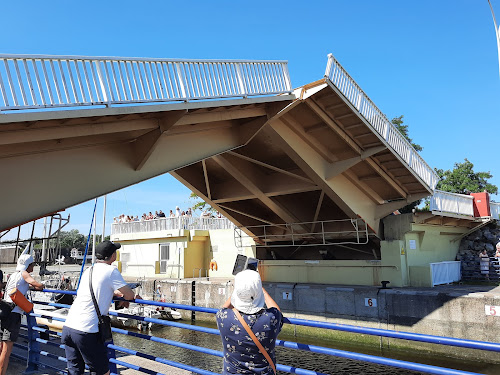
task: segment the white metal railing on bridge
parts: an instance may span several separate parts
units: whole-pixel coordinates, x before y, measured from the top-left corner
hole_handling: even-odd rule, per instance
[[[461,261],[442,261],[444,262],[430,263],[430,267],[432,286],[438,285],[447,284],[454,282],[460,281],[461,277]]]
[[[195,60],[136,58],[40,55],[14,55],[0,54],[0,110],[11,109],[46,108],[67,106],[120,104],[133,103],[179,101],[277,94],[291,92],[291,84],[286,61],[212,60]]]
[[[474,198],[473,196],[469,195],[453,193],[437,190],[435,190],[433,195],[430,198],[430,210],[435,211],[451,213],[461,215],[474,216],[473,204]]]
[[[332,54],[329,54],[325,75],[368,122],[373,128],[388,144],[429,187],[433,191],[438,181],[438,176],[435,172],[423,159],[408,141],[377,107],[335,58]]]
[[[490,202],[490,213],[491,217],[497,220],[500,220],[500,203],[494,202]]]
[[[137,221],[121,223],[113,223],[111,226],[111,233],[116,234],[139,233],[143,232],[162,231],[166,230],[191,229],[209,230],[222,229],[234,229],[234,224],[226,218],[213,218],[195,217],[183,216],[181,217],[172,217],[141,221]]]
[[[255,242],[255,247],[286,247],[290,246],[305,247],[323,245],[358,244],[367,244],[369,240],[368,226],[364,220],[360,218],[354,219],[342,219],[295,223],[271,224],[235,227],[234,232],[234,236],[235,246],[239,248],[244,247],[244,238],[248,238],[247,231],[253,234],[252,238]]]

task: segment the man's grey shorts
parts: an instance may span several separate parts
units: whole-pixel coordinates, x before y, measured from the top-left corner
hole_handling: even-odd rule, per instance
[[[17,313],[11,312],[8,317],[0,321],[0,325],[1,329],[0,331],[1,335],[1,341],[9,341],[16,342],[18,338],[20,330],[21,322],[21,314]]]

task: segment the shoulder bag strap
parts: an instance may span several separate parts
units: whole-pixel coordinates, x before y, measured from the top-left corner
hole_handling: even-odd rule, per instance
[[[233,308],[232,310],[242,325],[243,327],[252,339],[258,348],[259,350],[264,356],[272,368],[274,372],[275,375],[276,373],[276,368],[274,363],[268,353],[259,341],[248,325],[244,320],[239,312],[236,308]]]
[[[92,282],[92,278],[93,264],[90,269],[89,282],[89,286],[91,295],[95,309],[97,313],[99,323],[102,323],[102,317],[93,291]]]

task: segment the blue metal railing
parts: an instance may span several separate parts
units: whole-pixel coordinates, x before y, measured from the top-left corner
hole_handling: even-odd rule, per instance
[[[283,322],[297,325],[371,335],[466,348],[500,352],[500,344],[494,343],[460,339],[364,327],[291,318],[285,318]],[[387,358],[312,345],[303,344],[277,339],[275,344],[282,347],[338,357],[433,374],[460,375],[471,375],[476,373]],[[65,345],[38,337],[41,332],[57,338],[62,334],[36,325],[35,317],[50,317],[40,313],[30,313],[28,319],[28,347],[16,343],[16,346],[28,351],[28,367],[32,369],[40,365],[40,356],[66,362],[65,358],[49,352],[41,350],[38,345],[43,344],[49,347],[62,349]],[[219,357],[223,357],[223,352],[203,347],[118,328],[111,328],[114,333],[121,334]],[[107,348],[112,352],[116,351],[172,366],[203,375],[213,375],[213,372],[127,348],[110,343]],[[219,331],[215,329],[170,321],[127,314],[111,311],[110,315],[146,322],[192,330],[209,334],[219,335]],[[181,309],[209,313],[216,313],[218,309],[199,307],[138,299],[133,302],[148,305]],[[118,373],[116,365],[129,368],[149,374],[160,374],[155,371],[116,359],[116,354],[109,358],[113,373]],[[277,364],[277,370],[302,375],[323,375],[316,371],[292,367],[282,364]],[[45,289],[44,292],[71,294],[77,293],[69,291]],[[67,305],[48,302],[38,302],[42,304],[55,307],[70,307]],[[63,321],[66,319],[50,316],[53,320]],[[48,368],[57,369],[55,366],[44,364]]]

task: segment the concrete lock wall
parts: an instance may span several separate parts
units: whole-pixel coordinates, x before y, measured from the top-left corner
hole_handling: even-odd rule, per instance
[[[264,283],[264,287],[278,304],[286,317],[378,328],[483,341],[497,342],[500,328],[500,317],[485,314],[485,306],[500,306],[500,296],[490,293],[445,292],[408,289],[381,289],[370,287],[340,287],[324,285],[285,283]],[[493,363],[499,363],[500,359],[495,353],[477,350],[473,350],[358,334],[296,326],[292,327],[285,325],[286,332],[296,335],[299,342],[301,337],[312,337],[344,342],[351,342],[371,346],[405,350],[420,350],[460,358],[489,361]],[[195,280],[195,305],[201,307],[220,308],[233,291],[233,282],[215,282]],[[153,285],[159,285],[165,301],[188,305],[192,305],[192,281],[176,280],[144,281],[143,291],[153,290]],[[214,321],[214,314],[196,313],[196,320]],[[191,311],[179,310],[184,319],[191,320]],[[161,299],[155,295],[155,300]]]
[[[382,262],[379,260],[283,260],[276,261],[272,260],[261,260],[259,263],[259,270],[263,281],[268,282],[314,283],[342,284],[350,280],[359,285],[380,285],[381,278]],[[353,274],[357,275],[353,280]]]

